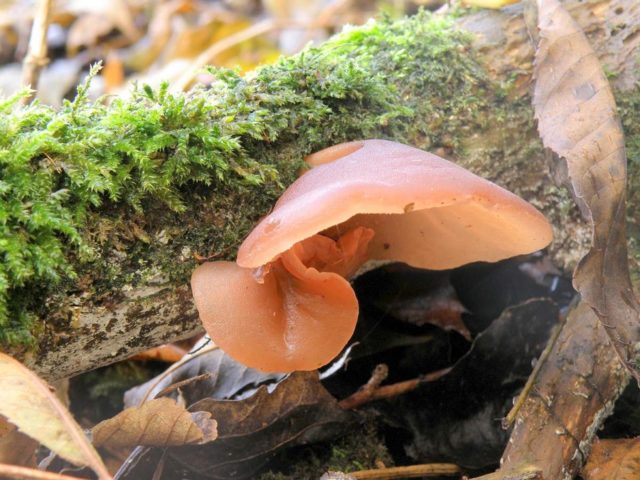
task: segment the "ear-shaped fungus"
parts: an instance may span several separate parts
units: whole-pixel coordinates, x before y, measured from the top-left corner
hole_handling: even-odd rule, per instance
[[[307,160],[314,168],[304,174],[286,190],[271,213],[260,222],[240,247],[236,263],[220,262],[202,264],[193,274],[192,285],[195,302],[206,330],[220,347],[237,360],[249,366],[268,371],[312,370],[326,364],[340,352],[352,335],[358,315],[358,302],[348,280],[366,261],[396,261],[427,269],[447,269],[478,261],[492,262],[542,249],[552,240],[551,227],[542,214],[519,197],[435,155],[401,144],[380,140],[367,140],[338,145],[312,155]]]

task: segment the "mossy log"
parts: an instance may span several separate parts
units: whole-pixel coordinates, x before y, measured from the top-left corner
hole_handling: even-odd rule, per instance
[[[5,260],[0,271],[0,338],[7,349],[48,379],[66,377],[122,359],[146,348],[192,335],[201,330],[187,284],[197,256],[232,259],[242,238],[298,173],[305,155],[330,145],[360,138],[385,138],[411,144],[449,158],[515,192],[545,212],[554,224],[556,239],[550,250],[559,265],[569,271],[587,247],[590,234],[567,192],[553,183],[536,129],[528,97],[533,49],[522,7],[514,6],[501,11],[455,12],[445,19],[424,14],[397,21],[383,20],[348,30],[320,45],[242,78],[230,71],[217,71],[213,86],[184,94],[141,88],[128,99],[115,100],[108,106],[87,101],[82,88],[78,98],[57,112],[39,105],[11,111],[12,101],[4,104],[4,138],[0,138],[0,196],[6,204],[0,212],[0,254]],[[638,229],[635,210],[640,205],[637,166],[640,156],[640,93],[637,86],[640,9],[634,0],[568,0],[564,3],[584,28],[614,81],[628,138],[630,169],[630,229],[633,247]]]

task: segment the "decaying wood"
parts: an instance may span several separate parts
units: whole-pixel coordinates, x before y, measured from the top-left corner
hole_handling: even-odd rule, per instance
[[[518,416],[510,439],[501,461],[501,467],[498,472],[478,478],[477,480],[520,479],[529,478],[530,472],[539,472],[541,478],[547,480],[572,479],[587,458],[593,437],[603,421],[612,411],[615,401],[626,385],[629,377],[611,346],[605,330],[590,307],[581,302],[569,315],[565,325],[548,359],[542,367],[532,390]]]
[[[53,316],[70,316],[71,331],[51,331],[40,339],[40,349],[38,355],[26,359],[26,363],[47,379],[66,377],[120,360],[148,348],[170,341],[184,338],[201,331],[188,286],[157,278],[135,287],[114,291],[110,301],[97,306],[91,299],[82,298],[67,300],[57,313],[53,305]],[[640,8],[634,0],[568,0],[564,2],[595,45],[600,58],[605,61],[609,71],[618,73],[616,81],[620,87],[632,85],[638,74],[636,57],[632,53],[640,41]],[[514,6],[499,12],[486,11],[458,20],[461,27],[476,34],[475,44],[485,56],[488,67],[497,78],[504,79],[517,75],[521,94],[528,92],[533,54],[533,48],[521,7]],[[474,156],[474,152],[506,149],[502,135],[483,135],[480,140],[471,134],[464,142],[470,154],[469,159],[459,159],[464,166],[534,200],[535,204],[544,209],[550,198],[544,186],[550,183],[544,158],[526,159],[526,171],[500,166],[499,161],[478,163],[480,157],[486,159],[486,154]],[[556,256],[568,269],[586,251],[590,237],[588,227],[574,211],[571,222],[559,213],[549,215],[553,222],[562,226],[555,248]]]

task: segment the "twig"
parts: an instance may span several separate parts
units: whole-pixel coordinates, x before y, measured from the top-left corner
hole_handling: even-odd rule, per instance
[[[4,478],[14,480],[80,480],[79,478],[45,471],[12,465],[4,464],[0,464],[0,478]]]
[[[537,362],[517,400],[512,408],[507,415],[502,421],[502,428],[507,429],[511,427],[521,409],[525,403],[537,378],[542,367],[546,362],[565,324],[566,317],[563,317],[558,325],[556,325],[550,338],[546,346]]]
[[[316,21],[312,23],[315,26],[329,25],[331,23],[331,19],[337,15],[340,11],[348,8],[351,4],[353,0],[336,0],[331,2],[318,13]],[[305,44],[311,40],[312,40],[312,28],[309,28],[305,37],[303,44]]]
[[[434,464],[424,464],[400,467],[393,467],[380,469],[366,470],[348,473],[348,475],[357,480],[391,480],[398,479],[456,475],[462,473],[462,469],[458,466],[454,464],[448,464],[444,463],[440,464],[436,463]]]
[[[507,474],[499,470],[479,477],[474,477],[474,480],[543,480],[540,470],[533,466],[526,465],[515,471],[511,471]]]
[[[451,367],[436,371],[422,376],[418,378],[380,387],[371,388],[371,385],[380,374],[376,372],[380,365],[374,371],[370,380],[359,390],[350,396],[340,401],[339,404],[343,409],[352,409],[371,401],[394,397],[405,393],[415,389],[421,384],[433,381],[445,375],[451,371]]]
[[[23,104],[27,104],[31,102],[35,96],[35,90],[37,90],[39,75],[43,67],[48,63],[47,50],[47,34],[52,0],[40,0],[37,7],[33,22],[28,49],[27,53],[23,61],[23,76],[22,81],[23,85],[29,87],[33,90],[31,94],[23,98]]]
[[[268,19],[257,23],[241,31],[226,37],[218,42],[213,44],[198,56],[187,71],[183,74],[173,83],[172,88],[178,91],[187,89],[200,70],[207,65],[212,63],[219,54],[235,46],[251,39],[271,32],[284,27],[283,22],[271,19]]]
[[[286,28],[298,28],[302,29],[317,28],[324,27],[326,20],[310,22],[291,19],[268,19],[257,23],[241,31],[226,37],[218,42],[214,43],[196,58],[186,72],[181,75],[176,81],[172,83],[172,89],[176,91],[182,91],[187,90],[198,73],[206,66],[213,63],[216,57],[225,51],[248,40],[279,30]]]

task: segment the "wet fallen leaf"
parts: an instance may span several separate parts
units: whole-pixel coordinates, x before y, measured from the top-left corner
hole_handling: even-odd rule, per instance
[[[540,134],[545,146],[559,157],[558,172],[572,193],[585,219],[593,225],[592,247],[575,270],[573,282],[585,302],[590,305],[604,324],[615,348],[623,361],[640,378],[636,365],[640,333],[639,305],[633,293],[628,269],[625,224],[626,161],[622,128],[617,115],[614,97],[598,59],[581,29],[557,0],[538,0],[540,37],[534,72],[536,80],[533,101]]]
[[[98,475],[101,480],[111,478],[97,453],[91,445],[80,427],[43,380],[10,356],[0,352],[0,414],[4,416],[24,433],[37,440],[48,448],[74,464],[91,467]]]
[[[637,480],[640,475],[640,437],[630,439],[614,439],[598,440],[594,442],[588,461],[583,470],[582,477],[586,480]]]
[[[138,407],[133,407],[126,409],[114,417],[101,422],[92,429],[93,441],[94,446],[131,447],[139,445],[163,447],[206,443],[215,439],[217,435],[217,423],[208,412],[197,412],[191,413],[170,398],[161,398],[151,400]]]
[[[341,409],[335,399],[327,392],[319,381],[317,372],[295,372],[280,382],[271,391],[265,386],[260,387],[254,395],[244,400],[228,401],[205,398],[190,406],[189,410],[208,412],[218,420],[218,439],[205,445],[169,448],[160,467],[161,452],[157,449],[137,449],[116,475],[116,479],[128,479],[151,478],[158,467],[163,469],[163,478],[177,478],[189,471],[205,478],[250,478],[276,452],[280,449],[331,438],[346,429],[353,418],[351,414]]]

